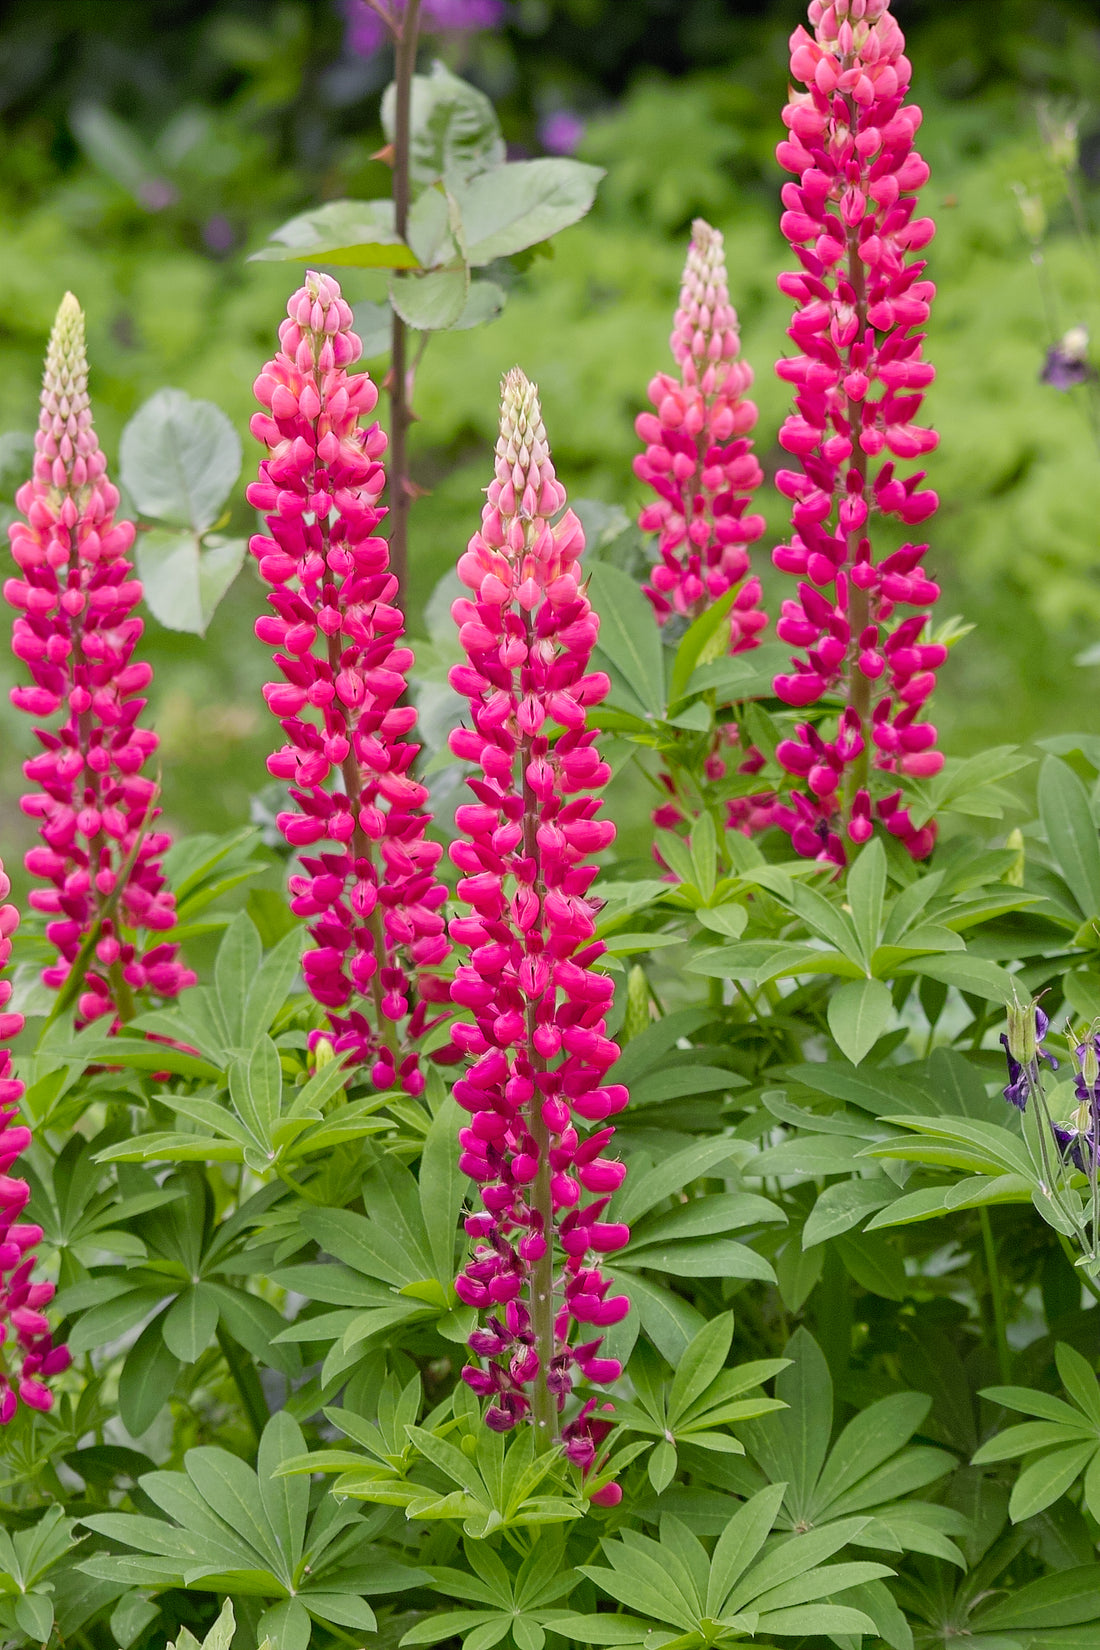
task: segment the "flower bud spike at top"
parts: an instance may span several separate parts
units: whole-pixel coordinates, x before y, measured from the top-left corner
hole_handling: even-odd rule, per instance
[[[779,376],[795,388],[795,410],[781,429],[780,442],[799,467],[777,472],[777,487],[793,503],[793,532],[773,553],[774,565],[799,580],[797,597],[784,602],[775,633],[798,649],[792,672],[775,678],[775,693],[799,712],[819,707],[825,718],[798,724],[777,755],[795,782],[791,804],[781,815],[797,853],[843,865],[849,845],[867,841],[876,819],[918,859],[934,847],[936,824],[916,825],[904,803],[899,778],[930,778],[942,767],[935,726],[923,715],[947,648],[927,639],[928,609],[940,592],[921,567],[928,545],[907,542],[876,559],[872,540],[878,520],[891,517],[909,529],[931,517],[939,501],[912,465],[935,448],[938,437],[916,421],[934,369],[922,359],[923,333],[934,291],[920,254],[935,232],[931,219],[916,217],[917,196],[929,169],[913,146],[921,110],[905,102],[911,70],[888,0],[813,0],[808,11],[814,34],[798,27],[791,39],[791,74],[806,90],[792,92],[783,119],[789,130],[776,155],[798,181],[784,184],[782,226],[801,268],[779,276],[780,289],[798,305],[789,333],[798,353],[778,363]]]
[[[454,1003],[472,1016],[453,1035],[472,1063],[453,1091],[470,1116],[460,1135],[462,1169],[479,1185],[484,1209],[466,1222],[477,1247],[456,1285],[461,1298],[485,1315],[470,1344],[481,1364],[463,1371],[470,1386],[491,1400],[485,1421],[501,1431],[530,1416],[543,1446],[559,1436],[559,1418],[577,1379],[607,1383],[621,1374],[617,1360],[599,1355],[601,1331],[627,1314],[628,1299],[612,1293],[600,1260],[627,1242],[627,1228],[605,1217],[610,1196],[624,1179],[623,1165],[606,1154],[613,1131],[607,1121],[627,1103],[626,1089],[604,1081],[620,1050],[605,1033],[613,982],[593,966],[605,947],[593,937],[598,904],[588,894],[597,871],[593,856],[610,845],[616,828],[600,816],[599,792],[610,778],[584,714],[610,691],[607,676],[588,670],[600,626],[579,581],[583,534],[554,472],[535,388],[517,368],[505,378],[496,464],[480,526],[458,564],[459,577],[472,593],[452,606],[467,661],[451,670],[451,684],[469,701],[472,726],[452,734],[451,752],[473,764],[472,800],[455,815],[461,837],[450,850],[460,875],[456,897],[471,910],[451,923],[451,937],[463,953],[451,991]],[[587,1469],[593,1465],[606,1427],[588,1404],[560,1433],[567,1457]]]
[[[658,373],[648,388],[655,412],[638,415],[636,431],[647,446],[634,462],[635,473],[657,493],[657,501],[643,508],[638,521],[644,532],[657,532],[659,557],[646,590],[661,625],[675,612],[694,617],[750,573],[749,546],[765,532],[764,517],[747,512],[753,493],[764,478],[748,435],[756,423],[757,409],[746,393],[754,378],[750,366],[739,358],[740,344],[737,316],[729,301],[722,235],[702,219],[695,221],[670,345],[681,374]],[[731,651],[753,647],[768,618],[759,608],[760,584],[754,577],[744,584],[731,611]]]
[[[42,1240],[43,1229],[20,1218],[30,1197],[30,1187],[11,1173],[16,1161],[31,1143],[31,1131],[19,1121],[19,1104],[25,1087],[13,1074],[9,1049],[0,1047],[0,1426],[11,1422],[20,1402],[38,1411],[50,1410],[54,1399],[46,1381],[68,1368],[72,1357],[64,1345],[55,1346],[44,1309],[55,1293],[53,1284],[34,1280],[35,1248]],[[0,861],[0,972],[10,959],[12,937],[19,924],[18,911],[7,900],[11,885]],[[0,1046],[9,1042],[23,1030],[24,1016],[10,1010],[11,982],[0,977]]]
[[[17,576],[7,579],[3,593],[18,615],[13,625],[12,650],[28,669],[33,685],[14,688],[11,702],[43,724],[34,729],[44,750],[23,767],[36,789],[21,800],[22,811],[38,822],[42,843],[27,854],[26,868],[48,886],[32,889],[28,903],[48,917],[46,936],[58,950],[59,962],[44,971],[43,980],[55,989],[63,985],[89,934],[96,932],[95,956],[81,986],[78,1007],[83,1022],[105,1015],[132,1016],[134,993],[146,988],[159,997],[173,997],[195,980],[163,937],[175,926],[174,897],[166,888],[160,862],[171,838],[155,828],[157,785],[140,771],[157,747],[157,735],[139,725],[152,668],[133,657],[144,623],[133,614],[143,590],[127,558],[135,534],[132,522],[114,520],[120,496],[108,477],[91,419],[83,313],[72,294],[66,294],[54,324],[46,360],[32,479],[17,492],[16,504],[24,518],[9,529]]]
[[[250,540],[274,610],[255,624],[258,638],[276,647],[274,660],[282,679],[267,685],[263,694],[287,741],[267,762],[271,774],[289,784],[293,806],[278,815],[278,826],[291,847],[306,851],[290,881],[293,911],[307,920],[314,945],[302,960],[308,989],[330,1015],[333,1051],[367,1066],[377,1088],[398,1084],[413,1094],[425,1086],[413,1042],[428,1026],[429,1005],[447,1003],[447,986],[431,973],[449,952],[441,910],[447,891],[435,874],[442,848],[426,839],[428,792],[411,771],[419,746],[409,740],[417,715],[405,699],[411,662],[386,541],[378,535],[386,439],[377,422],[360,425],[376,406],[378,390],[367,373],[348,373],[362,352],[349,308],[333,278],[311,272],[289,301],[279,334],[281,348],[256,380],[255,392],[265,412],[253,415],[251,431],[269,452],[246,496],[265,517],[267,531]]]

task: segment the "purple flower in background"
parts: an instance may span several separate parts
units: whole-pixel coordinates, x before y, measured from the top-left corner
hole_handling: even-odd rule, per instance
[[[539,124],[539,139],[544,149],[552,155],[571,155],[575,153],[584,135],[585,124],[579,115],[570,110],[561,108],[548,115]]]
[[[420,12],[420,27],[423,32],[471,32],[496,26],[503,19],[505,8],[503,0],[422,0]],[[387,42],[388,32],[382,16],[364,0],[343,0],[343,9],[348,19],[347,46],[354,54],[365,56],[371,55]],[[405,0],[385,0],[385,8],[396,23],[405,10]]]
[[[1096,378],[1096,373],[1089,363],[1087,357],[1089,334],[1085,327],[1079,326],[1071,329],[1055,344],[1050,347],[1040,377],[1041,382],[1062,392],[1066,392],[1078,385]]]

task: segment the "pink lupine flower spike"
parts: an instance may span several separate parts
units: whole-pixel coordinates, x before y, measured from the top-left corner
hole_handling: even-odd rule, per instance
[[[264,514],[268,531],[250,540],[275,611],[256,622],[257,637],[276,647],[275,662],[283,679],[266,685],[263,693],[287,740],[267,761],[271,774],[288,782],[295,807],[278,814],[278,826],[292,847],[311,850],[290,880],[293,911],[307,919],[315,945],[304,956],[305,983],[329,1015],[335,1050],[368,1067],[377,1088],[397,1083],[413,1094],[425,1086],[413,1042],[428,1026],[429,1006],[447,1002],[447,985],[431,972],[449,953],[441,910],[447,891],[434,872],[443,849],[425,837],[427,789],[413,777],[415,708],[404,702],[413,653],[406,645],[386,541],[378,535],[386,439],[377,422],[359,424],[376,407],[378,391],[368,374],[347,371],[362,353],[350,310],[333,278],[311,272],[291,298],[279,332],[280,350],[257,378],[254,391],[265,411],[252,417],[252,432],[269,450],[247,499]]]
[[[473,1019],[455,1027],[455,1041],[473,1061],[453,1092],[471,1118],[461,1133],[462,1169],[479,1185],[484,1210],[466,1220],[476,1251],[455,1285],[462,1299],[488,1316],[469,1342],[481,1362],[462,1371],[472,1389],[491,1400],[486,1423],[502,1432],[530,1416],[544,1444],[559,1437],[559,1417],[578,1377],[601,1385],[619,1378],[620,1364],[600,1355],[601,1331],[627,1314],[628,1299],[611,1293],[600,1259],[627,1243],[628,1229],[603,1217],[625,1169],[606,1153],[613,1131],[607,1120],[627,1103],[627,1090],[604,1080],[619,1051],[605,1033],[613,983],[593,966],[605,947],[594,939],[596,905],[587,893],[598,870],[591,856],[610,845],[616,828],[599,817],[599,792],[609,777],[585,714],[610,691],[606,675],[588,670],[599,625],[579,581],[583,533],[571,510],[560,516],[566,493],[554,475],[535,387],[516,368],[505,378],[496,467],[481,525],[457,567],[472,594],[452,607],[468,662],[452,669],[451,684],[469,700],[473,726],[452,734],[451,751],[476,766],[467,782],[476,799],[456,812],[462,837],[450,850],[460,874],[457,896],[471,911],[450,923],[451,938],[468,956],[456,970],[451,999]],[[568,1457],[589,1470],[607,1428],[591,1399],[560,1433]],[[617,1499],[617,1485],[596,1492],[607,1503]]]
[[[19,1104],[24,1092],[23,1083],[13,1076],[10,1051],[0,1047],[0,1425],[11,1423],[20,1402],[37,1411],[50,1410],[54,1398],[46,1382],[69,1367],[72,1358],[66,1345],[55,1346],[44,1309],[55,1295],[54,1284],[34,1280],[35,1246],[43,1240],[43,1228],[20,1219],[31,1194],[27,1183],[10,1173],[19,1156],[31,1144],[31,1131],[19,1121]],[[8,964],[12,938],[20,922],[16,907],[6,902],[11,886],[0,862],[0,972]],[[23,1030],[24,1016],[9,1009],[12,991],[11,982],[0,977],[0,1046],[9,1042]]]
[[[747,510],[763,476],[748,435],[757,421],[757,408],[747,394],[753,380],[752,368],[740,358],[738,319],[729,299],[722,235],[702,219],[695,220],[670,345],[681,374],[658,373],[648,387],[655,412],[638,415],[635,429],[647,446],[634,460],[635,473],[658,493],[657,501],[643,508],[638,523],[645,532],[657,532],[659,557],[646,590],[661,625],[675,612],[693,618],[733,586],[744,581],[731,614],[731,651],[749,649],[768,620],[759,607],[761,586],[750,574],[749,546],[764,534],[764,517]]]
[[[798,598],[784,603],[776,634],[799,649],[792,673],[776,677],[775,693],[789,705],[804,710],[837,693],[844,705],[832,732],[806,722],[778,747],[779,760],[797,782],[783,821],[799,854],[844,864],[847,842],[859,845],[871,836],[874,816],[919,859],[932,851],[935,826],[915,827],[897,786],[876,775],[931,777],[942,765],[935,726],[921,717],[947,649],[926,639],[927,611],[898,618],[898,608],[928,608],[940,592],[921,567],[928,546],[906,543],[875,562],[870,535],[874,517],[894,517],[909,528],[929,518],[939,503],[920,471],[904,475],[897,468],[934,450],[938,436],[915,422],[935,370],[922,360],[923,332],[934,290],[919,254],[934,235],[933,222],[914,213],[929,168],[913,147],[922,112],[905,101],[911,70],[888,0],[813,0],[808,9],[814,35],[799,27],[791,38],[791,73],[807,90],[793,93],[783,115],[790,135],[777,149],[779,162],[799,179],[784,186],[782,225],[802,268],[779,277],[780,288],[799,305],[788,333],[800,353],[777,364],[780,376],[796,387],[796,410],[781,429],[780,443],[801,467],[777,473],[777,487],[793,501],[793,533],[772,556],[777,567],[799,578]]]
[[[178,947],[163,938],[175,925],[174,897],[166,887],[160,863],[171,837],[149,826],[157,818],[155,781],[140,772],[157,746],[157,736],[138,724],[153,670],[133,655],[144,625],[133,612],[143,592],[127,557],[135,535],[132,522],[114,520],[120,496],[109,480],[93,426],[88,394],[83,314],[71,292],[60,305],[47,352],[32,479],[19,490],[15,501],[24,518],[8,529],[19,576],[6,580],[3,595],[18,612],[13,628],[12,651],[27,665],[33,684],[12,689],[12,703],[41,722],[61,712],[59,725],[34,729],[44,751],[23,767],[37,789],[20,800],[23,811],[38,822],[42,845],[27,853],[26,868],[49,886],[31,890],[29,904],[49,917],[45,935],[59,951],[59,962],[42,973],[47,986],[64,986],[87,938],[96,933],[95,956],[81,984],[78,1007],[83,1022],[105,1015],[132,1017],[134,992],[146,988],[159,997],[173,997],[196,979],[179,961]]]

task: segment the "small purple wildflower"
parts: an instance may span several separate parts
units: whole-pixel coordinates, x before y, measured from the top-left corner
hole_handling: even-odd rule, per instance
[[[420,30],[425,33],[440,32],[471,32],[494,27],[502,21],[505,11],[503,0],[422,0],[420,12]],[[386,44],[388,36],[387,26],[381,15],[363,0],[343,0],[342,8],[347,18],[348,26],[346,41],[348,49],[356,55],[369,56]],[[386,10],[397,24],[405,8],[405,0],[386,0]]]
[[[544,150],[553,155],[574,155],[585,133],[585,122],[573,111],[562,108],[547,115],[539,124],[539,138]]]

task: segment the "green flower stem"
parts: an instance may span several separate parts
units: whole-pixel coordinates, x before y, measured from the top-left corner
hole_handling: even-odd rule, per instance
[[[988,1208],[980,1207],[978,1212],[982,1235],[988,1291],[991,1304],[999,1372],[1002,1384],[1009,1385],[1011,1377],[1011,1354],[1007,1339],[1006,1319],[1002,1283]]]
[[[408,472],[408,431],[413,417],[410,404],[406,324],[394,310],[392,321],[389,391],[391,420],[388,472],[391,519],[390,567],[397,579],[402,600],[407,600],[408,557],[408,514],[413,497]],[[396,234],[406,240],[411,193],[410,166],[410,119],[412,82],[415,71],[418,40],[420,0],[408,0],[396,44],[395,63],[395,107],[393,161],[393,192]]]

